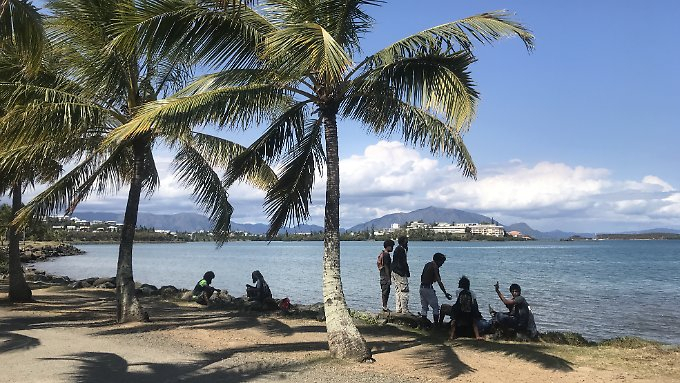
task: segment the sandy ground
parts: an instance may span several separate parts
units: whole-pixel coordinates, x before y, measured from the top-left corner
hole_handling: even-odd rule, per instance
[[[93,289],[70,290],[57,286],[34,290],[35,303],[9,305],[4,292],[0,292],[0,381],[15,382],[256,382],[283,381],[306,382],[444,382],[676,382],[680,381],[680,352],[677,347],[627,350],[599,347],[574,347],[535,343],[529,344],[465,339],[442,343],[439,337],[427,336],[392,326],[359,325],[372,348],[376,363],[362,364],[329,359],[324,323],[312,320],[294,319],[278,316],[258,317],[221,310],[207,309],[191,303],[155,299],[143,301],[151,316],[153,323],[117,325],[113,320],[115,307],[112,291]]]

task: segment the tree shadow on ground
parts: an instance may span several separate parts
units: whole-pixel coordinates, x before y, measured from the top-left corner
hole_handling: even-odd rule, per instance
[[[31,337],[19,334],[9,332],[0,334],[0,354],[2,353],[19,350],[27,350],[38,346],[42,343],[38,339]]]
[[[481,342],[472,341],[465,342],[467,346],[483,352],[496,352],[527,361],[538,364],[545,368],[555,370],[568,372],[573,370],[572,363],[559,357],[547,353],[548,347],[538,344],[503,343],[493,342]],[[461,344],[458,341],[454,346]]]
[[[130,383],[179,381],[196,383],[207,382],[242,382],[262,376],[266,376],[273,380],[277,380],[284,377],[286,373],[294,372],[313,362],[279,363],[264,362],[254,363],[236,363],[232,366],[218,366],[225,358],[220,355],[215,358],[202,359],[198,361],[179,364],[163,363],[151,363],[129,364],[126,359],[112,353],[86,352],[59,358],[49,358],[45,360],[55,360],[74,361],[80,364],[76,371],[69,375],[69,380],[75,382],[126,382]]]
[[[430,343],[426,352],[422,350],[412,349],[409,355],[409,359],[413,361],[413,367],[434,369],[438,371],[449,379],[453,379],[461,375],[468,373],[475,372],[476,370],[460,360],[457,354],[451,347],[441,344],[434,344]]]

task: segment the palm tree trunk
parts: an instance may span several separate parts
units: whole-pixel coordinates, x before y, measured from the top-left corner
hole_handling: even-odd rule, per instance
[[[327,183],[325,207],[324,245],[323,268],[323,293],[327,332],[330,352],[333,357],[361,361],[371,359],[371,352],[349,313],[342,287],[340,267],[339,212],[339,161],[336,114],[332,112],[326,113],[322,112],[325,133],[327,162]]]
[[[148,139],[138,139],[133,148],[134,154],[134,174],[130,186],[120,241],[116,281],[117,315],[117,321],[121,323],[135,321],[147,321],[148,317],[135,295],[135,283],[133,277],[132,260],[134,239],[141,193],[145,174],[145,156]]]
[[[9,257],[8,261],[9,275],[9,289],[8,294],[10,302],[32,302],[32,292],[25,279],[22,267],[20,261],[19,235],[15,225],[10,224],[9,229]],[[12,187],[12,217],[15,217],[17,212],[21,207],[21,195],[22,189],[20,183],[15,183]]]

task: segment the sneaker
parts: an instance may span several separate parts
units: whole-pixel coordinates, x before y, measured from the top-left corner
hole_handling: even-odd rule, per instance
[[[390,309],[386,307],[382,307],[382,311],[384,312],[388,312],[392,311]]]

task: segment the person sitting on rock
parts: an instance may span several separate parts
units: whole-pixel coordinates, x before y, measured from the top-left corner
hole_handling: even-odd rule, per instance
[[[259,270],[252,271],[252,282],[255,283],[255,287],[249,284],[246,284],[246,294],[249,299],[254,301],[263,302],[267,299],[272,299],[272,294],[268,285],[263,276]]]
[[[495,290],[501,301],[505,304],[509,311],[508,313],[497,312],[489,306],[490,313],[492,317],[493,324],[502,331],[512,331],[516,333],[525,333],[531,338],[537,336],[536,326],[533,320],[533,315],[526,300],[521,294],[521,287],[515,283],[511,284],[509,288],[512,298],[505,298],[499,288],[499,283],[494,284]]]
[[[208,305],[209,300],[215,291],[220,291],[210,286],[212,281],[215,277],[214,271],[207,271],[204,275],[202,279],[198,282],[193,290],[192,295],[193,300],[198,303],[202,305]]]

